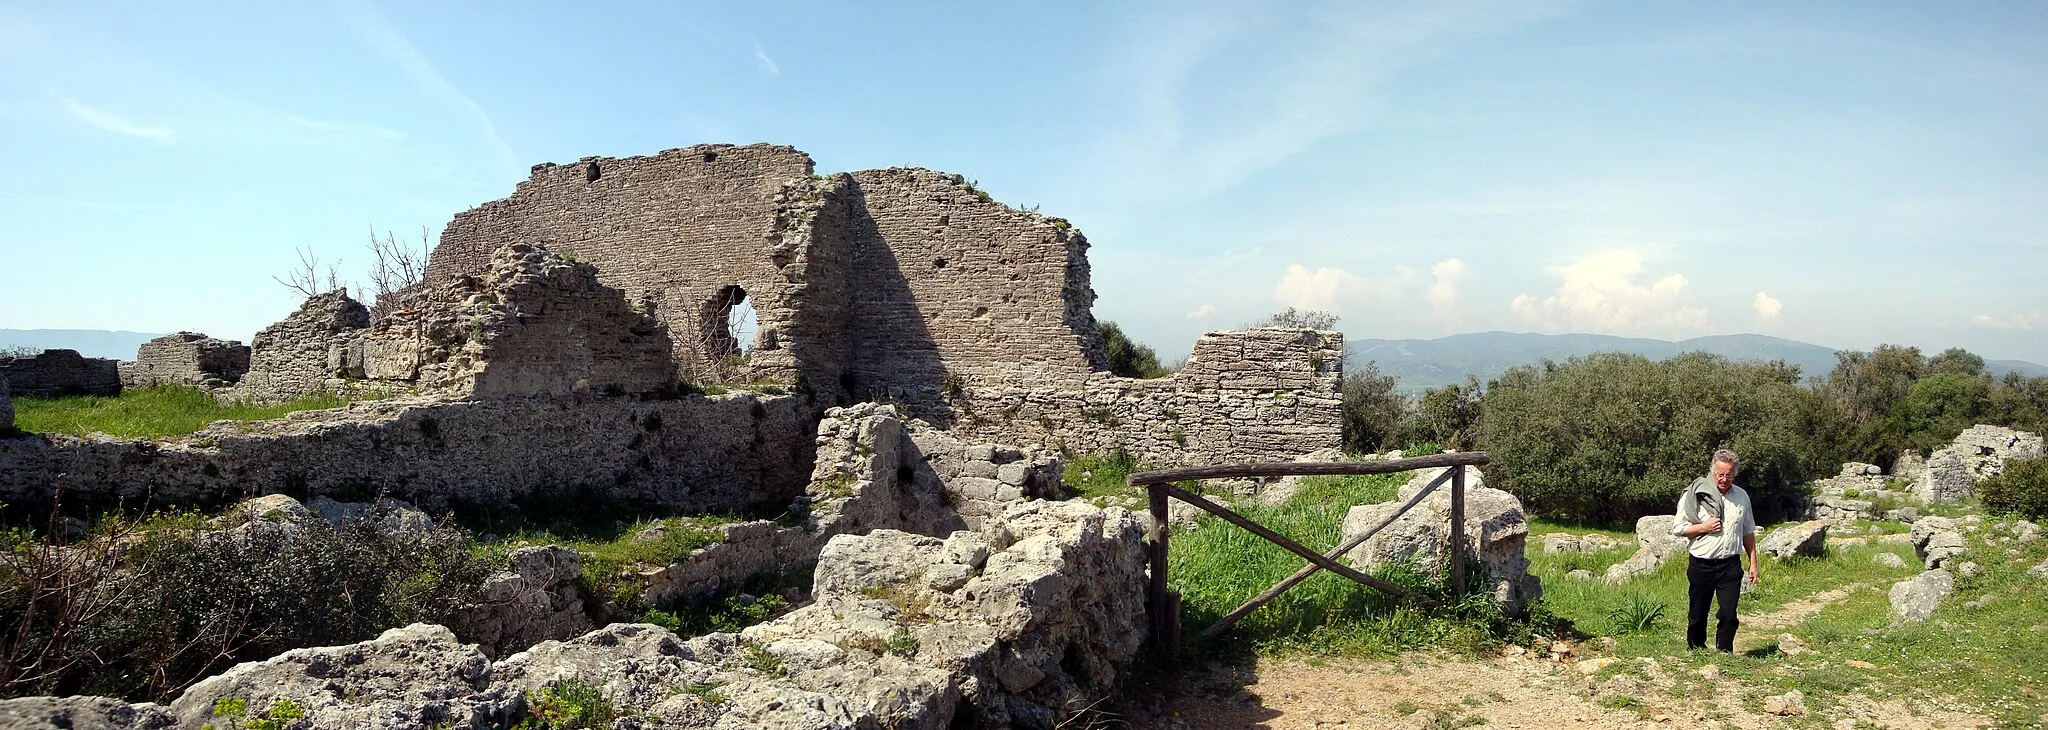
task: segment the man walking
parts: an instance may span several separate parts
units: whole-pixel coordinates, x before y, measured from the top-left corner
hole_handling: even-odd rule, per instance
[[[1687,644],[1691,648],[1704,648],[1709,601],[1718,601],[1716,649],[1732,654],[1738,624],[1737,605],[1744,578],[1742,556],[1748,556],[1747,581],[1757,581],[1756,529],[1748,493],[1732,481],[1739,462],[1735,452],[1725,449],[1714,452],[1708,476],[1695,479],[1680,496],[1671,534],[1689,539]]]

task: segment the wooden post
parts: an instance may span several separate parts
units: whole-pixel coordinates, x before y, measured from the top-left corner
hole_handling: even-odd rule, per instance
[[[1149,505],[1154,531],[1149,549],[1150,580],[1147,591],[1147,608],[1150,625],[1151,652],[1156,660],[1164,660],[1173,656],[1177,647],[1177,608],[1169,595],[1168,574],[1170,519],[1168,488],[1166,484],[1152,484],[1147,486]]]
[[[1450,528],[1450,572],[1451,588],[1454,596],[1462,597],[1466,587],[1466,570],[1464,528],[1465,466],[1452,466]]]

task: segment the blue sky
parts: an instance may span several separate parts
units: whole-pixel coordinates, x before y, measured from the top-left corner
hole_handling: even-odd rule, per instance
[[[190,329],[241,339],[292,310],[296,297],[274,281],[307,246],[361,280],[369,231],[437,232],[456,211],[508,194],[530,165],[712,142],[794,144],[829,171],[909,164],[965,174],[1003,201],[1070,218],[1091,238],[1098,311],[1176,360],[1202,331],[1238,326],[1289,305],[1338,311],[1351,337],[1431,337],[1470,331],[1590,332],[1668,338],[1753,331],[1850,349],[1891,342],[2048,362],[2048,3],[1269,3],[665,3],[369,3],[5,3],[0,8],[0,207],[0,328]]]

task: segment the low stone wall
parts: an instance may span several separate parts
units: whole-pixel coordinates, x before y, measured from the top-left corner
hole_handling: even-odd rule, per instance
[[[159,385],[182,385],[212,389],[226,387],[238,382],[249,369],[251,348],[237,341],[223,340],[192,332],[178,332],[145,342],[139,347],[135,362],[120,362],[120,380],[124,387],[141,387]]]
[[[511,499],[587,494],[616,499],[646,500],[689,511],[731,510],[766,501],[786,501],[802,492],[813,453],[812,407],[801,397],[737,393],[652,402],[629,398],[436,401],[411,398],[357,403],[342,409],[296,412],[272,422],[219,422],[187,437],[162,442],[58,435],[29,435],[0,441],[0,499],[45,502],[61,486],[66,500],[93,499],[164,504],[227,502],[245,495],[280,493],[298,496],[337,492],[385,492],[434,509],[455,502],[490,503]]]
[[[1187,465],[1289,460],[1314,451],[1341,446],[1342,334],[1334,332],[1271,328],[1205,334],[1196,344],[1189,362],[1166,378],[1143,380],[1098,373],[1077,384],[1052,382],[1039,386],[979,388],[967,383],[956,401],[954,431],[989,440],[1048,445],[1079,453],[1098,453],[1122,446],[1147,465]]]
[[[0,358],[0,376],[9,381],[13,396],[50,397],[73,395],[118,395],[122,385],[117,361],[103,358],[85,358],[75,350],[52,349],[33,356]]]

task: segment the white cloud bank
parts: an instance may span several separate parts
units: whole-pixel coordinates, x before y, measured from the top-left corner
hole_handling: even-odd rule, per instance
[[[1469,266],[1460,259],[1453,258],[1438,262],[1431,267],[1432,283],[1426,291],[1424,297],[1440,317],[1453,317],[1455,306],[1459,300],[1461,294],[1458,289],[1458,280],[1469,274]]]
[[[1782,311],[1782,302],[1763,292],[1757,292],[1754,298],[1753,305],[1760,321],[1774,321],[1780,318]]]
[[[1189,319],[1199,319],[1208,317],[1215,313],[1215,305],[1206,303],[1199,306],[1194,310],[1187,313],[1186,317]]]
[[[1673,273],[1646,285],[1636,281],[1644,269],[1641,255],[1633,251],[1617,250],[1593,255],[1564,266],[1545,267],[1544,273],[1561,280],[1556,293],[1540,298],[1526,294],[1516,296],[1509,306],[1512,312],[1530,325],[1579,331],[1638,334],[1666,334],[1705,329],[1706,310],[1685,305],[1684,295],[1690,282],[1681,274]]]
[[[1338,313],[1343,311],[1343,300],[1367,296],[1391,300],[1403,298],[1418,275],[1413,267],[1395,266],[1393,275],[1385,277],[1365,277],[1335,267],[1320,267],[1312,271],[1299,264],[1291,264],[1274,290],[1274,299],[1300,310],[1312,310]]]

